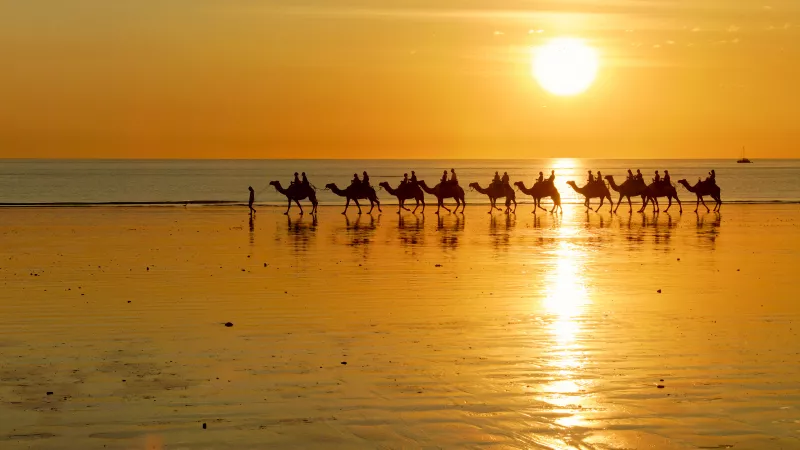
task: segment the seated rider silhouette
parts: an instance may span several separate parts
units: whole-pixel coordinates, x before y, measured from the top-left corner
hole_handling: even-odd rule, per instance
[[[641,169],[637,169],[637,173],[635,177],[636,180],[642,182],[643,180],[643,175],[640,170]]]
[[[626,180],[629,181],[633,180],[634,178],[634,176],[631,169],[628,169],[627,172],[627,176]]]
[[[493,178],[492,183],[494,185],[499,186],[501,183],[501,179],[498,171],[496,171]]]
[[[308,187],[310,187],[310,184],[308,180],[305,172],[302,172],[302,185]]]
[[[709,173],[709,175],[706,180],[708,182],[711,184],[715,184],[715,170],[712,169]]]
[[[451,184],[456,185],[458,185],[458,179],[456,173],[454,169],[451,169],[451,173],[450,180]]]
[[[657,184],[658,183],[660,183],[661,179],[660,175],[658,170],[656,170],[654,176],[653,182]]]
[[[551,170],[551,174],[548,179],[547,181],[549,182],[553,182],[555,178],[555,174],[554,170]]]
[[[595,179],[591,170],[589,170],[588,173],[588,184],[592,184],[595,180]]]
[[[404,177],[400,185],[402,186],[400,187],[405,186],[409,183],[408,174],[409,173],[404,173]]]
[[[418,183],[417,178],[415,173],[416,172],[412,170],[411,175],[410,181],[415,187]]]
[[[294,174],[294,178],[290,185],[295,185],[295,184],[299,185],[300,183],[299,175],[296,171]]]
[[[504,172],[504,174],[502,177],[501,181],[503,186],[510,186],[510,178],[507,173],[508,172]]]
[[[668,170],[665,170],[662,182],[666,185],[671,185],[670,175],[669,174]]]
[[[600,171],[598,171],[597,174],[596,178],[596,182],[601,183],[603,183],[602,175]]]
[[[352,181],[351,182],[351,186],[355,186],[356,187],[360,186],[361,182],[358,176],[358,174],[354,174],[354,177]]]
[[[447,171],[445,170],[444,169],[443,174],[440,180],[440,183],[444,185],[446,182],[447,184]]]
[[[537,178],[536,183],[542,183],[544,179],[543,174],[544,173],[540,171],[539,173],[539,177]]]
[[[370,185],[369,181],[369,177],[366,171],[363,172],[362,184],[367,187],[371,186]]]

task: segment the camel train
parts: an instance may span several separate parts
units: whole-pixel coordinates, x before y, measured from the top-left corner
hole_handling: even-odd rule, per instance
[[[618,186],[613,175],[602,176],[598,171],[596,178],[590,170],[588,182],[582,186],[571,180],[566,183],[585,199],[584,204],[588,212],[591,208],[591,199],[600,198],[600,204],[594,211],[598,213],[607,199],[611,213],[616,213],[625,198],[629,204],[629,214],[633,213],[632,198],[641,198],[642,205],[638,212],[644,212],[648,204],[652,203],[654,212],[660,212],[659,198],[667,197],[668,203],[665,213],[671,208],[673,198],[677,203],[681,213],[683,208],[676,189],[671,183],[667,170],[662,179],[657,170],[653,182],[646,184],[640,171],[634,175],[629,169],[627,179]],[[529,188],[521,180],[511,184],[506,173],[502,178],[496,172],[493,180],[485,188],[478,182],[469,183],[469,189],[489,197],[489,214],[496,210],[511,214],[516,212],[516,190],[534,199],[533,215],[540,209],[551,213],[563,212],[560,194],[554,184],[555,173],[545,180],[540,172],[539,179]],[[404,210],[414,213],[421,207],[423,214],[426,206],[425,194],[434,196],[437,201],[436,215],[443,209],[449,212],[463,213],[466,206],[464,189],[459,185],[453,169],[451,179],[447,179],[446,171],[439,183],[430,188],[424,180],[417,180],[413,171],[411,180],[406,175],[398,187],[392,187],[387,181],[379,182],[379,188],[398,199],[398,215]],[[334,183],[326,184],[325,189],[347,200],[342,214],[346,214],[352,201],[358,209],[358,214],[363,214],[359,200],[368,200],[370,204],[369,215],[376,206],[382,212],[376,189],[370,185],[368,176],[365,171],[362,181],[356,174],[352,183],[343,190]],[[294,201],[300,210],[300,215],[305,213],[299,201],[308,199],[312,205],[311,215],[317,212],[316,188],[309,183],[304,174],[301,182],[295,173],[295,179],[285,190],[279,181],[270,181],[270,185],[287,198],[287,209],[284,214],[288,214]],[[703,197],[710,196],[715,202],[714,211],[720,211],[722,203],[720,189],[715,180],[713,169],[706,179],[691,185],[684,178],[678,181],[686,190],[696,195],[696,213],[701,203],[709,211]],[[541,200],[549,197],[553,203],[552,209],[548,210],[541,206]],[[444,204],[444,199],[454,199],[456,206],[452,210]],[[611,190],[620,194],[615,208]],[[497,206],[497,199],[505,199],[505,210]],[[406,207],[405,201],[414,201],[416,205],[413,210]]]

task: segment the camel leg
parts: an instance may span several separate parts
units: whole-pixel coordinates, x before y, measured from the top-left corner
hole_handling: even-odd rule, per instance
[[[367,214],[371,214],[374,208],[374,203],[372,199],[369,199],[371,207]]]
[[[357,198],[356,200],[355,197],[353,200],[355,204],[358,208],[358,213],[359,215],[362,214],[362,209],[361,211],[360,205]]]
[[[697,212],[699,208],[699,206],[701,199],[700,195],[697,195],[696,204],[696,208],[694,212]]]
[[[463,214],[465,209],[466,203],[465,199],[463,198],[457,198],[456,200],[461,202],[461,213]]]
[[[679,206],[679,213],[682,213],[682,206],[681,202],[677,196],[676,194],[675,199]]]
[[[598,212],[600,212],[599,211],[603,205],[605,199],[604,197],[600,197],[600,203],[597,209],[593,211]]]
[[[669,208],[670,209],[672,202],[672,197],[670,196],[668,196],[668,205],[666,209],[665,208],[665,212],[668,212]]]
[[[350,203],[350,198],[347,198],[346,205],[346,206],[343,212],[342,213],[342,214],[346,214],[348,208]]]
[[[435,213],[435,214],[439,215],[440,213],[440,208],[443,206],[442,203],[441,199],[439,199],[437,205],[437,209]]]
[[[304,215],[304,213],[303,209],[301,205],[297,199],[294,200],[300,210],[300,215]]]
[[[613,213],[614,211],[614,205],[613,200],[610,195],[607,197],[610,203],[610,213]]]
[[[703,197],[701,196],[699,197],[701,202],[706,209],[708,213],[709,212],[710,212],[709,208],[707,206],[704,201]]]
[[[287,201],[288,203],[286,213],[285,211],[284,215],[288,215],[289,211],[291,207],[291,199],[287,197]]]
[[[632,204],[631,197],[628,197],[629,209],[629,215],[632,214]]]

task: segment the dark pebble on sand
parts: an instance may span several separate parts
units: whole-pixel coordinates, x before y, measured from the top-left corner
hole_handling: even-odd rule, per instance
[[[207,428],[207,424],[205,423],[203,423],[202,426],[203,429],[206,429]]]
[[[342,361],[341,364],[342,365],[347,365],[347,362],[346,361]]]
[[[658,385],[657,386],[658,389],[662,389],[666,387],[665,386],[660,384]]]
[[[442,265],[440,264],[436,264],[435,267],[442,267]]]
[[[664,382],[664,379],[661,379],[658,381],[663,382]]]
[[[131,301],[127,301],[127,303],[131,303]]]
[[[53,392],[52,391],[48,391],[47,390],[46,395],[50,396],[48,395],[53,395]]]
[[[146,270],[149,271],[149,267],[146,267]]]
[[[225,327],[232,327],[233,325],[233,323],[231,322],[227,322],[223,325],[225,325]]]
[[[267,267],[267,263],[264,263],[263,266],[266,267]]]
[[[657,293],[662,293],[662,291],[663,290],[659,289],[658,288]]]

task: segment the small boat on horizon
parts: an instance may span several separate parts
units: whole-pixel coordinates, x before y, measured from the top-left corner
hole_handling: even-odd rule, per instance
[[[741,164],[744,163],[748,163],[746,164],[752,163],[752,161],[745,157],[744,151],[744,147],[743,146],[742,153],[742,158],[736,161]]]

